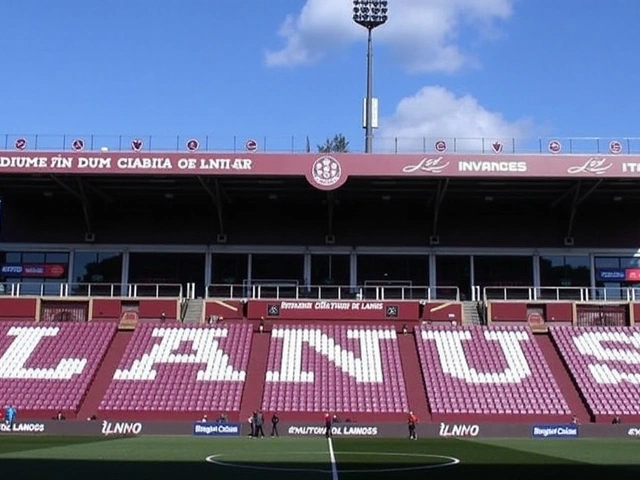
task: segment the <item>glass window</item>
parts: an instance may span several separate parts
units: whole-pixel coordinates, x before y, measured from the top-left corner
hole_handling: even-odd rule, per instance
[[[359,285],[374,284],[383,284],[387,282],[417,286],[429,286],[429,257],[417,255],[358,255],[357,262],[357,277]]]
[[[288,281],[292,283],[304,284],[304,255],[300,254],[252,254],[252,281],[254,284],[264,280],[269,281],[277,280]]]
[[[332,285],[341,286],[350,286],[350,255],[334,255],[316,254],[311,256],[311,275],[310,282],[312,286]]]
[[[471,286],[470,267],[471,263],[470,256],[466,255],[438,255],[436,258],[436,292],[438,298],[450,298],[457,299],[456,293],[459,292],[462,300],[471,299]]]
[[[189,283],[203,284],[205,255],[202,253],[140,252],[131,252],[130,259],[129,281],[133,284],[179,284],[183,285]]]
[[[533,286],[533,260],[531,256],[474,256],[474,280],[477,285],[485,287],[492,286],[504,287]]]
[[[601,268],[620,268],[620,259],[617,257],[595,257],[595,265],[596,269]]]
[[[6,263],[17,264],[22,263],[22,254],[18,252],[7,252],[5,255],[5,261]]]
[[[26,252],[22,254],[22,263],[28,264],[41,263],[45,263],[45,254],[43,253],[31,252]]]
[[[66,253],[46,253],[45,256],[45,262],[51,264],[55,263],[64,264],[68,264],[69,262],[69,253],[64,252]]]
[[[542,256],[540,259],[540,282],[541,286],[558,287],[586,287],[590,286],[590,260],[588,256]]]
[[[640,257],[621,257],[620,260],[620,266],[623,268],[640,268]]]
[[[212,253],[212,273],[211,278],[212,284],[242,285],[248,277],[248,254],[244,253],[233,253],[229,254],[221,253]]]
[[[88,252],[80,251],[75,253],[74,259],[73,278],[75,283],[107,283],[120,284],[122,275],[122,254],[115,252]]]

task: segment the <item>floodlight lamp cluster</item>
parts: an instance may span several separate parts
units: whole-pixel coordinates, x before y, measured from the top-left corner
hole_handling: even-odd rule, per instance
[[[353,0],[353,20],[358,24],[370,30],[371,30],[385,23],[388,19],[388,0]]]

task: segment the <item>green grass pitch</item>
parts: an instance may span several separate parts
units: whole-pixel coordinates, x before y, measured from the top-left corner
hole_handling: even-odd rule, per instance
[[[640,472],[640,441],[631,439],[420,439],[416,441],[405,439],[362,439],[334,438],[330,444],[325,438],[304,438],[284,437],[271,439],[144,436],[124,438],[102,437],[67,437],[6,435],[0,438],[0,468],[12,478],[54,479],[87,478],[91,480],[121,478],[173,478],[179,480],[203,478],[244,478],[279,480],[353,479],[364,478],[371,480],[386,478],[397,480],[421,478],[454,480],[473,478],[484,473],[494,479],[513,479],[516,474],[539,479],[595,478],[637,479]]]

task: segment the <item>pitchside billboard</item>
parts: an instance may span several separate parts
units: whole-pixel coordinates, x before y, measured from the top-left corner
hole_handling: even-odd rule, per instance
[[[14,425],[12,430],[6,423],[0,423],[0,435],[73,435],[118,436],[163,435],[217,437],[238,437],[247,433],[239,423],[161,422],[127,421],[34,421],[23,421]],[[640,438],[640,424],[619,425],[603,424],[570,425],[562,424],[505,424],[462,422],[444,422],[440,423],[421,423],[417,425],[417,433],[419,438],[537,438],[542,440],[560,438]],[[408,438],[408,429],[405,423],[389,423],[373,424],[343,423],[332,425],[332,436],[337,437],[364,438]],[[281,436],[306,437],[319,437],[325,435],[325,425],[312,423],[291,423],[281,422],[279,426]]]

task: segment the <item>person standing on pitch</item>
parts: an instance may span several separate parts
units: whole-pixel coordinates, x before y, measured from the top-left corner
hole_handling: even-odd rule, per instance
[[[17,414],[17,409],[12,405],[11,405],[7,408],[5,418],[6,418],[6,422],[9,427],[10,431],[13,431],[16,420]]]
[[[254,412],[248,417],[248,421],[250,429],[250,435],[248,435],[252,438],[254,437],[255,429],[254,419],[255,419],[256,412]]]
[[[271,420],[272,427],[271,432],[271,437],[278,437],[279,435],[278,429],[279,417],[277,413],[273,413]]]
[[[409,412],[407,423],[408,421],[409,438],[415,440],[417,439],[416,428],[416,423],[418,422],[418,418],[416,417],[412,411]]]
[[[325,429],[325,437],[329,439],[332,435],[332,419],[331,415],[327,412],[324,417]]]
[[[264,419],[263,412],[260,410],[255,414],[254,419],[254,436],[257,437],[263,438],[264,436],[263,426],[264,424]]]

